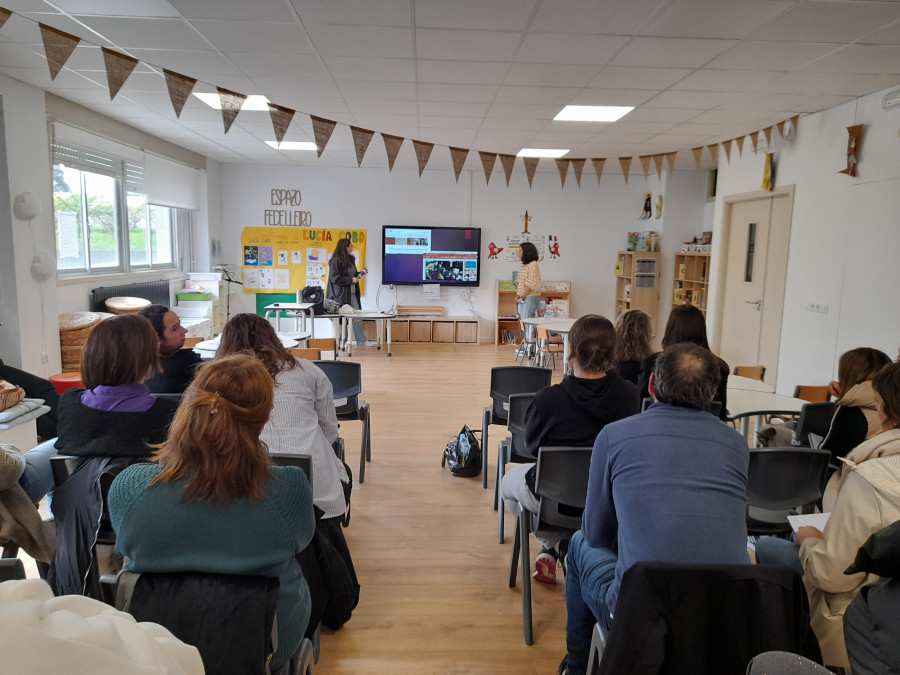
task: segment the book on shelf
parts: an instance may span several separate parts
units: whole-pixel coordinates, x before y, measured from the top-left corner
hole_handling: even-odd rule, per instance
[[[544,316],[551,316],[555,318],[569,318],[569,304],[567,299],[548,299],[544,309]]]
[[[517,290],[514,281],[499,281],[498,290],[501,292],[514,292]]]
[[[570,292],[569,282],[541,282],[540,289],[542,293],[555,292]]]
[[[498,320],[502,320],[517,321],[519,317],[518,316],[517,314],[498,314]]]
[[[685,278],[686,268],[686,264],[684,263],[680,263],[679,265],[678,274],[677,278],[680,280],[684,280]]]

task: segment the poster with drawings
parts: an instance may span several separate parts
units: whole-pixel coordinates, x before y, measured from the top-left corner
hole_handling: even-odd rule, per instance
[[[289,263],[288,262],[288,250],[279,250],[277,256],[277,262],[278,266],[286,267]]]
[[[291,264],[298,265],[303,264],[304,260],[303,259],[303,252],[300,250],[291,250]]]
[[[274,289],[290,289],[290,270],[286,269],[274,269]]]
[[[243,270],[244,274],[244,280],[243,282],[244,288],[251,289],[259,289],[258,269],[245,269]]]
[[[274,289],[274,281],[273,270],[269,269],[258,269],[259,280],[258,289]]]
[[[504,253],[505,261],[519,263],[518,255],[519,249],[522,243],[527,241],[535,245],[539,256],[538,260],[543,262],[546,251],[546,236],[530,233],[525,233],[516,235],[507,236],[507,246]]]
[[[327,249],[323,248],[311,247],[306,250],[306,285],[311,286],[326,287],[327,277],[327,261],[329,253]]]

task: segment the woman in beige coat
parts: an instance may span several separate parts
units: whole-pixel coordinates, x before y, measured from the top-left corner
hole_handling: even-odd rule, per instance
[[[860,546],[874,533],[900,519],[900,364],[894,363],[882,369],[873,380],[876,408],[884,431],[859,445],[842,460],[844,464],[836,482],[831,513],[823,532],[811,526],[798,528],[795,545],[799,546],[799,560],[810,602],[811,625],[820,643],[825,665],[849,667],[843,632],[843,612],[862,588],[879,580],[876,575],[861,573],[845,576],[844,571],[853,561]],[[797,564],[797,549],[792,542],[765,536],[756,543],[757,561],[768,564]]]

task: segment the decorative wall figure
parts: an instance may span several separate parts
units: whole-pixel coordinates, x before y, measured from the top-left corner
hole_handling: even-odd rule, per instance
[[[493,241],[489,243],[489,259],[498,259],[499,254],[504,250],[502,247],[498,248]]]
[[[554,236],[553,236],[548,246],[549,257],[552,259],[560,257],[558,239]]]
[[[644,204],[642,213],[639,219],[644,220],[650,219],[652,214],[652,193],[645,193]]]
[[[663,203],[663,197],[661,193],[657,198],[657,203],[655,219],[661,219],[662,215]]]
[[[862,131],[864,126],[863,124],[846,127],[849,135],[847,153],[847,167],[843,170],[839,172],[853,177],[857,177],[858,152],[861,141]]]

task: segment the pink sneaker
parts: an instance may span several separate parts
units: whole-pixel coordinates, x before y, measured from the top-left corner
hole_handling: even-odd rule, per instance
[[[556,574],[556,561],[554,557],[548,553],[540,553],[535,560],[535,569],[532,578],[536,581],[555,585],[557,583]]]

